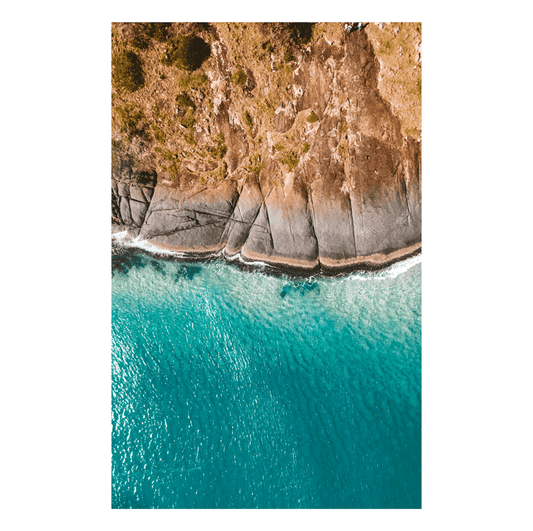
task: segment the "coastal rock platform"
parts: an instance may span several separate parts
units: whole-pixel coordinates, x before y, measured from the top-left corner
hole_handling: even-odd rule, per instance
[[[194,29],[210,46],[211,56],[194,75],[204,75],[205,84],[178,94],[169,76],[175,76],[175,68],[148,60],[160,44],[152,43],[145,53],[145,64],[154,65],[154,84],[137,91],[131,101],[124,98],[122,117],[137,105],[146,121],[157,106],[156,124],[139,133],[141,125],[127,136],[119,127],[113,129],[112,232],[127,231],[128,237],[196,259],[216,255],[246,263],[260,262],[310,275],[318,271],[328,275],[358,269],[378,269],[421,251],[421,133],[407,135],[396,108],[382,95],[382,65],[369,32],[325,33],[285,54],[288,63],[283,65],[276,54],[278,28],[269,29],[268,25],[243,26],[216,24]],[[270,38],[274,51],[263,57],[236,45],[248,35],[251,43]],[[123,26],[122,39],[133,39],[137,26]],[[175,100],[187,102],[185,108],[175,108]],[[182,123],[164,114],[165,110],[180,118]]]

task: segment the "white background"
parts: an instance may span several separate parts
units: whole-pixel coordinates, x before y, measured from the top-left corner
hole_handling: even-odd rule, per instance
[[[322,2],[323,6],[302,2],[261,1],[258,6],[201,0],[196,2],[93,0],[89,6],[89,354],[89,526],[92,531],[122,530],[159,530],[212,527],[218,530],[229,529],[322,529],[326,528],[372,530],[426,530],[442,529],[444,520],[444,2],[401,1],[359,2]],[[422,509],[412,510],[152,510],[147,509],[127,510],[111,509],[111,305],[110,202],[108,194],[111,166],[111,22],[341,22],[354,20],[422,22],[423,123],[422,127],[423,175],[422,385]]]

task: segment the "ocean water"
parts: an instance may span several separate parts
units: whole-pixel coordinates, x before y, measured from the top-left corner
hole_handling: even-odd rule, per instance
[[[359,273],[337,278],[294,279],[270,275],[265,270],[245,271],[221,261],[189,264],[158,259],[139,251],[114,246],[112,288],[112,508],[421,508],[421,257],[414,257],[378,273]]]

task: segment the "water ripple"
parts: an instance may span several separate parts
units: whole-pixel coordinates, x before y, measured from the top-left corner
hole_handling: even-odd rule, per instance
[[[378,273],[359,273],[339,278],[297,280],[247,271],[219,262],[192,265],[158,259],[130,250],[114,262],[112,313],[112,375],[113,507],[160,508],[322,508],[420,507],[421,492],[420,419],[421,401],[421,264],[418,256]]]

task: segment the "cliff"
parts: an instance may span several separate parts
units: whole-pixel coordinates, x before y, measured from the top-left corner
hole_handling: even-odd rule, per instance
[[[113,24],[113,124],[112,231],[128,230],[130,235],[164,248],[201,256],[221,251],[229,258],[239,253],[244,261],[261,261],[300,269],[332,271],[349,268],[378,267],[414,253],[421,248],[420,25],[370,25],[361,31],[346,32],[343,24]]]

